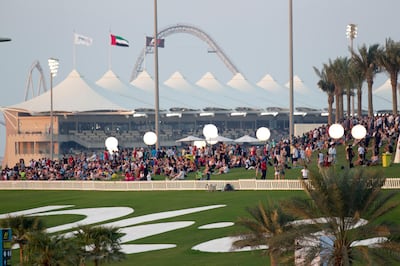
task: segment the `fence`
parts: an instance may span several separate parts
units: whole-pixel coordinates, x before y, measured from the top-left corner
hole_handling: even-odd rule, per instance
[[[110,191],[142,191],[195,190],[203,190],[214,191],[223,190],[228,183],[236,190],[303,190],[300,180],[267,180],[245,179],[238,180],[194,180],[172,181],[167,180],[161,181],[73,181],[69,180],[65,181],[0,181],[0,190],[87,190]],[[400,189],[400,178],[387,178],[383,189]]]

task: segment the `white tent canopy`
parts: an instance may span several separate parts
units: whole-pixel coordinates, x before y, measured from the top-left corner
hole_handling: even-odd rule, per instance
[[[215,107],[223,107],[229,109],[234,109],[238,107],[242,107],[246,105],[247,107],[258,108],[252,101],[248,101],[246,96],[244,95],[242,91],[229,87],[225,86],[218,81],[212,73],[208,72],[199,80],[195,83],[202,88],[204,93],[214,100]]]
[[[53,112],[77,112],[110,110],[113,111],[129,111],[129,109],[120,105],[101,94],[101,89],[96,87],[96,85],[89,85],[87,81],[74,69],[63,81],[53,88]],[[40,95],[27,101],[7,107],[35,113],[49,112],[50,108],[50,100],[51,102],[50,90]]]
[[[282,86],[276,82],[276,81],[270,74],[266,74],[256,85],[264,89],[269,92],[276,93],[282,92],[283,88],[284,90],[283,86]]]
[[[294,101],[295,107],[304,107],[316,109],[321,109],[327,106],[327,98],[326,94],[316,87],[315,89],[311,90],[303,81],[299,76],[295,75],[293,78]],[[285,85],[287,93],[290,86],[289,80]]]
[[[241,137],[234,140],[234,142],[239,143],[256,143],[261,142],[260,140],[254,137],[252,137],[248,135],[245,135]]]
[[[150,95],[143,97],[143,93],[137,88],[135,88],[122,82],[116,74],[112,70],[108,70],[96,83],[96,84],[110,92],[114,93],[126,98],[125,104],[127,104],[133,108],[153,108],[154,104],[154,100],[150,102]]]
[[[201,138],[195,136],[189,135],[189,136],[176,140],[176,142],[186,142],[201,141],[205,141],[203,140],[205,139]]]
[[[189,109],[194,108],[192,105],[181,98],[177,97],[177,93],[167,86],[162,86],[161,87],[159,83],[159,101],[160,109],[168,110],[174,108],[184,108]],[[147,71],[143,71],[131,82],[131,86],[132,85],[140,89],[144,96],[146,96],[150,101],[155,102],[155,82]]]
[[[186,103],[190,103],[192,107],[199,109],[203,109],[210,106],[214,107],[218,106],[218,102],[201,88],[188,82],[183,75],[179,72],[175,72],[163,83],[167,86],[172,89],[172,90],[175,95],[179,95],[179,99]]]

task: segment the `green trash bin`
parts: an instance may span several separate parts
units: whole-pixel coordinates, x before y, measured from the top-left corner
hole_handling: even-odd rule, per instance
[[[391,154],[389,153],[383,153],[382,156],[382,167],[389,167],[391,163]]]

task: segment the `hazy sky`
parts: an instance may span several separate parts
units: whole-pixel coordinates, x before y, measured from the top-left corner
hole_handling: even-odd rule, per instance
[[[43,0],[0,0],[0,37],[12,37],[12,42],[0,43],[0,67],[1,89],[0,106],[15,104],[24,100],[27,79],[31,65],[36,59],[40,62],[47,78],[49,74],[47,63],[48,57],[57,57],[60,61],[59,73],[55,80],[55,85],[66,77],[73,68],[73,31],[93,38],[93,46],[76,46],[76,69],[90,81],[97,81],[108,69],[110,31],[129,40],[130,44],[129,48],[111,47],[112,69],[124,81],[129,82],[137,57],[144,45],[145,35],[153,35],[153,0],[71,0],[65,1]],[[285,84],[289,79],[288,38],[288,0],[158,0],[158,29],[178,23],[192,24],[207,32],[219,45],[247,79],[254,84],[267,74],[271,75],[281,84]],[[384,43],[388,37],[398,41],[400,32],[398,20],[400,0],[383,0],[378,2],[371,0],[293,0],[294,46],[294,73],[299,76],[310,89],[317,89],[315,85],[318,80],[312,68],[314,66],[319,68],[330,59],[349,55],[349,41],[345,36],[346,24],[353,23],[358,24],[358,35],[354,42],[355,47],[364,44]],[[207,53],[207,44],[189,34],[173,34],[166,39],[166,48],[160,50],[159,60],[160,68],[160,82],[165,81],[174,71],[179,71],[190,81],[194,83],[209,70],[224,84],[231,79],[232,75],[215,54]],[[4,127],[0,124],[0,156],[4,150]],[[382,73],[378,78],[374,87],[380,86],[387,77]],[[148,57],[148,71],[152,74],[151,65],[153,58]],[[37,74],[33,79],[37,81]]]

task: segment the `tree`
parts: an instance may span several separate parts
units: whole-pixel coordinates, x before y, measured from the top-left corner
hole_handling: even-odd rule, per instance
[[[18,216],[10,216],[4,220],[1,221],[1,227],[8,227],[12,229],[12,240],[13,244],[18,244],[20,251],[19,250],[20,260],[20,265],[23,265],[26,261],[26,257],[24,253],[25,249],[28,244],[30,240],[31,234],[35,232],[42,232],[45,228],[43,221],[35,217],[30,217],[22,215]]]
[[[97,266],[104,262],[120,261],[125,258],[125,254],[121,252],[120,241],[120,235],[118,232],[119,229],[114,227],[90,226],[80,226],[77,233],[75,234],[76,240],[80,243],[81,249],[81,253],[83,257],[83,261],[87,260],[91,260]]]
[[[333,115],[332,109],[333,111],[332,106],[334,102],[334,96],[335,88],[334,84],[330,82],[326,73],[326,70],[325,66],[320,70],[315,67],[313,67],[314,70],[317,75],[320,79],[317,84],[320,89],[327,94],[328,98],[328,125],[332,124],[332,113]]]
[[[390,78],[392,89],[392,110],[393,114],[397,114],[398,107],[397,106],[397,89],[396,91],[398,80],[398,76],[400,69],[400,42],[395,42],[389,38],[390,39],[386,39],[386,43],[384,48],[377,58],[377,61],[380,66],[383,67],[388,74]]]
[[[281,255],[285,250],[278,245],[271,244],[271,239],[275,236],[279,235],[291,229],[290,222],[293,221],[293,217],[284,212],[280,206],[269,201],[264,205],[260,202],[258,206],[253,208],[248,208],[247,210],[251,216],[251,218],[244,217],[239,219],[238,223],[250,231],[240,234],[240,239],[233,243],[233,246],[237,248],[251,247],[256,248],[265,245],[269,247],[266,251],[270,258],[271,265],[278,265]]]
[[[352,51],[352,59],[356,68],[361,72],[367,82],[368,86],[368,116],[373,118],[373,105],[372,90],[374,78],[379,71],[378,67],[377,58],[380,52],[379,44],[372,44],[368,48],[364,45],[358,49],[358,54]]]
[[[358,117],[362,117],[362,87],[365,80],[365,77],[358,67],[356,67],[353,60],[350,61],[349,70],[349,74],[352,80],[352,82],[357,91],[357,113]]]
[[[400,259],[399,227],[400,226],[387,224],[380,218],[399,205],[393,199],[395,192],[388,192],[382,193],[381,189],[385,181],[380,172],[369,170],[362,168],[341,170],[337,171],[333,168],[319,170],[319,172],[313,171],[309,181],[301,181],[308,198],[293,198],[284,203],[284,210],[290,214],[310,221],[306,231],[303,231],[303,239],[315,239],[317,232],[330,238],[333,244],[326,258],[330,265],[348,265],[358,262],[365,264],[382,265],[386,262],[392,262],[391,258]],[[310,263],[312,259],[319,255],[323,251],[320,245],[316,245],[312,248],[307,247],[306,263]],[[372,246],[358,241],[372,239],[380,240]],[[299,241],[300,245],[308,246],[309,242]]]
[[[78,246],[74,243],[72,239],[67,239],[61,235],[55,235],[53,236],[45,232],[39,231],[31,234],[31,240],[28,246],[27,245],[28,261],[29,265],[41,265],[45,266],[56,265],[79,265],[78,252]]]
[[[338,57],[332,62],[330,59],[328,65],[324,64],[324,66],[328,79],[334,84],[335,90],[336,107],[335,114],[335,122],[337,122],[344,117],[343,112],[343,90],[346,85],[346,81],[348,74],[348,66],[349,62],[348,58],[344,57]]]

